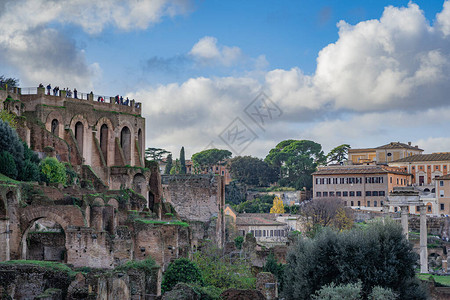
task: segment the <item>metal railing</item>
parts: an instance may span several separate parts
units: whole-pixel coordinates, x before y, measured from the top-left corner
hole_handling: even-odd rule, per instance
[[[77,91],[77,93],[71,90],[64,90],[66,89],[56,91],[56,95],[52,88],[50,91],[45,88],[44,93],[49,96],[64,97],[61,95],[65,94],[65,98],[69,98],[83,100],[88,100],[91,93],[81,92]],[[126,98],[122,100],[122,104],[120,104],[120,96],[119,99],[119,103],[116,102],[116,98],[108,96],[97,94],[92,94],[92,100],[95,101],[105,103],[117,103],[118,105],[131,106],[131,101],[135,99],[129,99],[126,105]],[[21,89],[21,95],[34,95],[38,94],[38,87],[25,87]],[[135,107],[140,108],[141,103],[135,102]]]

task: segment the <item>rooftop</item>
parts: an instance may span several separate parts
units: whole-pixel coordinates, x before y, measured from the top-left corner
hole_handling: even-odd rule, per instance
[[[312,175],[322,175],[345,174],[389,174],[410,175],[409,173],[405,172],[401,169],[389,167],[375,166],[369,166],[365,165],[361,166],[357,165],[350,165],[346,166],[340,166],[324,167],[313,173]]]
[[[392,163],[403,162],[418,162],[439,161],[450,161],[450,155],[449,151],[444,153],[423,154],[419,154],[407,157],[395,161]]]
[[[280,222],[279,222],[273,219],[276,218],[277,214],[239,214],[236,219],[236,225],[240,225],[242,226],[249,225],[270,226],[283,226],[287,224]]]
[[[406,149],[423,151],[424,150],[417,147],[419,146],[414,146],[410,145],[410,143],[407,144],[399,142],[391,142],[391,143],[381,146],[374,148],[377,149]]]

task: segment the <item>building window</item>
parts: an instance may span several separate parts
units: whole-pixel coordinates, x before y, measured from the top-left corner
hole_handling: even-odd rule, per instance
[[[323,192],[323,197],[328,197],[328,192]]]
[[[357,191],[356,194],[356,196],[361,197],[359,196],[363,196],[362,195],[361,191]]]
[[[355,196],[355,192],[354,191],[350,191],[350,193],[349,191],[350,197],[354,197]]]
[[[374,201],[374,207],[377,207],[378,204],[377,201]]]
[[[390,177],[390,182],[392,185],[392,177]]]
[[[316,197],[321,197],[321,192],[316,192]]]
[[[438,168],[440,167],[436,166],[436,170],[440,169]]]
[[[427,205],[427,212],[431,212],[432,210],[432,209],[431,205]]]
[[[399,184],[399,178],[397,178],[397,184]]]
[[[382,201],[380,201],[380,206],[383,206],[384,202]]]
[[[443,166],[443,169],[447,169],[447,166]]]
[[[445,207],[444,203],[441,203],[440,206],[440,210],[444,210],[445,208]]]
[[[372,194],[372,196],[378,196],[378,191],[373,191]]]
[[[440,190],[439,193],[440,191],[440,197],[444,197],[444,190]]]
[[[420,206],[416,206],[416,212],[420,212]]]
[[[354,207],[354,202],[353,201],[350,202],[352,207],[353,205]]]
[[[378,194],[380,196],[385,196],[385,191],[379,191]]]
[[[370,201],[367,201],[367,207],[370,207]]]
[[[341,192],[339,190],[337,193],[336,191],[336,196],[339,197],[341,196]]]
[[[371,196],[371,191],[366,191],[366,195],[365,193],[366,196]]]
[[[344,197],[347,197],[348,196],[348,192],[346,191],[344,191],[343,194]]]
[[[273,230],[270,230],[270,237],[273,237]]]
[[[266,235],[266,230],[263,230],[263,237],[267,236]]]
[[[224,175],[224,171],[222,171],[222,177]]]
[[[413,165],[412,170],[415,170],[415,167]]]
[[[440,185],[441,187],[444,186],[444,181],[440,181]]]
[[[358,206],[361,206],[361,202],[359,201],[357,202]]]
[[[332,191],[330,191],[329,194],[330,197],[334,197],[334,192]]]

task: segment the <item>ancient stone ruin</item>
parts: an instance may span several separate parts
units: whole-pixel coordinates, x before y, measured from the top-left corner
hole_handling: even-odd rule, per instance
[[[160,295],[161,274],[171,261],[180,257],[189,257],[201,241],[208,238],[222,248],[224,241],[224,182],[222,177],[213,175],[165,176],[162,183],[157,164],[145,164],[144,156],[145,142],[145,120],[141,115],[141,105],[132,101],[130,106],[95,101],[90,93],[86,99],[67,98],[62,92],[59,96],[46,95],[44,88],[38,88],[35,93],[24,95],[18,88],[12,92],[0,91],[0,99],[15,99],[4,103],[4,108],[16,114],[20,121],[17,131],[22,139],[42,157],[50,155],[70,165],[76,175],[73,182],[64,187],[60,185],[47,186],[36,182],[0,182],[0,261],[34,260],[29,264],[0,263],[0,294],[8,295],[14,299],[31,299],[39,296],[43,299],[87,298],[94,299],[145,299]],[[145,262],[149,256],[158,264],[149,272],[125,267],[127,262]],[[49,268],[44,262],[62,262],[72,267],[67,269]]]

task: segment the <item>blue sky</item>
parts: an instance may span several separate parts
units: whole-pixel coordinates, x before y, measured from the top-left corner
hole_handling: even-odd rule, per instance
[[[97,1],[81,0],[0,0],[0,74],[20,78],[21,86],[35,86],[41,82],[107,95],[121,94],[143,101],[143,115],[147,118],[146,146],[167,148],[177,155],[180,147],[185,145],[187,156],[212,145],[233,150],[234,155],[252,155],[263,157],[280,141],[286,139],[310,139],[320,143],[326,151],[345,142],[354,147],[374,147],[393,141],[411,141],[429,152],[450,150],[450,137],[448,133],[450,106],[448,102],[450,69],[450,3],[445,1],[267,1],[101,0]],[[264,120],[251,109],[262,108],[260,100],[266,103],[265,112],[274,114]],[[245,133],[240,140],[230,139],[232,130]],[[263,98],[258,97],[262,91],[266,94]]]

